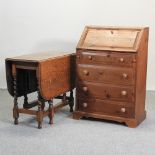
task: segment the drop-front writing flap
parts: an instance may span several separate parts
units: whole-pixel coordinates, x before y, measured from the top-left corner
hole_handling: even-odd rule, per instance
[[[103,27],[105,28],[97,27],[86,27],[84,32],[78,45],[77,48],[85,49],[100,50],[104,50],[123,51],[129,51],[136,52],[137,47],[139,42],[140,36],[141,38],[141,33],[142,29],[138,28],[115,28],[107,27],[109,28]]]

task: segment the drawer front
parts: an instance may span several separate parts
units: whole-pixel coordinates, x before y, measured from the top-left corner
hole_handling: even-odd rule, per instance
[[[129,107],[125,105],[120,103],[121,102],[114,102],[96,99],[92,100],[84,99],[80,98],[82,99],[77,99],[77,110],[80,111],[91,113],[102,114],[106,114],[114,116],[127,117],[129,118],[134,117],[134,109],[133,107]]]
[[[134,101],[134,88],[132,87],[125,87],[112,85],[106,84],[97,83],[83,82],[84,83],[77,82],[77,97],[80,98],[95,98],[103,100],[104,99],[116,101],[129,102],[133,103]]]
[[[121,53],[107,52],[99,51],[101,52],[96,52],[90,51],[92,52],[86,51],[77,51],[77,63],[94,64],[106,64],[110,65],[127,66],[133,66],[135,64],[136,60],[136,54],[125,53]]]
[[[134,85],[135,81],[135,72],[133,68],[116,67],[106,66],[97,66],[89,65],[79,64],[77,67],[77,76],[78,80],[87,81],[96,82],[111,83],[115,84],[130,85]]]

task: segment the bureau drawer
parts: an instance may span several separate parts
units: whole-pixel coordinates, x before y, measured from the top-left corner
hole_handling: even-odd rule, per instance
[[[80,98],[93,98],[102,99],[100,100],[106,99],[116,101],[129,102],[133,103],[134,101],[134,88],[132,87],[126,87],[113,85],[105,84],[98,83],[84,82],[83,83],[77,82],[77,97]]]
[[[100,51],[96,52],[90,51],[92,52],[86,51],[77,51],[77,63],[94,64],[106,64],[110,65],[127,66],[133,66],[135,64],[136,60],[136,54],[124,53],[118,53],[117,51],[117,53],[106,51],[108,52]]]
[[[77,67],[77,77],[79,80],[86,81],[96,82],[111,83],[115,84],[130,85],[134,85],[135,83],[135,70],[132,68],[117,67],[107,66],[97,66],[91,65],[79,64]]]
[[[81,98],[80,100],[78,97],[77,102],[77,110],[80,111],[91,113],[98,114],[106,114],[110,115],[123,117],[127,117],[129,118],[134,117],[134,107],[129,107],[119,102],[115,102],[103,100],[96,99],[92,100],[84,99]]]

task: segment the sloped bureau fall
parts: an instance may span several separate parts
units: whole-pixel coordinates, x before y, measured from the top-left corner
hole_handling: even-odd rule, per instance
[[[76,107],[73,116],[74,119],[79,119],[82,117],[90,117],[103,119],[117,121],[125,124],[130,127],[135,127],[145,119],[146,115],[145,106],[146,84],[147,59],[148,43],[148,38],[149,28],[130,28],[108,27],[93,27],[89,26],[85,28],[85,29],[78,44],[76,54],[76,60],[77,74],[76,83],[77,87],[76,98]]]

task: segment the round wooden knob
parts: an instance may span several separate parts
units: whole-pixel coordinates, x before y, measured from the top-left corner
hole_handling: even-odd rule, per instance
[[[126,96],[127,95],[127,91],[122,91],[121,94],[122,96]]]
[[[132,62],[135,63],[136,63],[136,59],[133,59]]]
[[[105,96],[108,98],[110,98],[110,95],[108,94]]]
[[[87,92],[88,90],[88,88],[87,87],[83,87],[83,91]]]
[[[124,113],[126,112],[126,108],[121,108],[121,112]]]
[[[103,75],[103,72],[99,72],[99,75]]]
[[[86,70],[85,70],[82,72],[86,75],[88,75],[90,73]]]
[[[88,106],[87,103],[83,103],[83,107],[87,107]]]
[[[126,73],[123,73],[122,76],[125,80],[128,76]]]
[[[124,62],[124,58],[120,58],[119,60],[120,62]]]
[[[88,56],[89,60],[92,60],[92,56]]]
[[[81,56],[77,55],[77,59],[81,58],[79,57]]]

